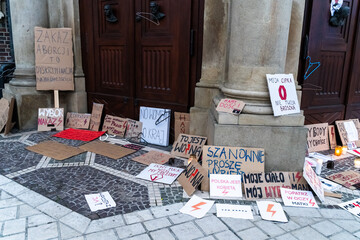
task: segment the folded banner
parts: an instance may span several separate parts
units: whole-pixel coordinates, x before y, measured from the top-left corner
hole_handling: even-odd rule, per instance
[[[87,141],[91,141],[101,136],[106,132],[104,131],[95,131],[85,130],[75,129],[69,128],[71,129],[64,130],[52,136],[62,138],[74,140]]]

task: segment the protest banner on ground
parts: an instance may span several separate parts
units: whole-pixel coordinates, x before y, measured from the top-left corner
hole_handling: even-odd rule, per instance
[[[266,173],[260,172],[262,173],[244,173],[243,177],[244,189],[246,199],[256,199],[277,198],[281,198],[280,188],[290,188],[290,181],[287,173],[279,172],[274,172]]]
[[[110,192],[103,192],[101,193],[85,195],[85,198],[89,206],[91,211],[96,211],[113,207],[117,206],[113,199],[109,193]]]
[[[233,113],[231,114],[239,115],[244,107],[245,105],[246,104],[242,101],[233,99],[221,99],[219,103],[216,108],[217,111],[220,112]]]
[[[50,130],[55,129],[58,131],[62,131],[64,128],[64,109],[62,108],[39,108],[38,111],[38,131],[52,131]]]
[[[196,218],[200,218],[204,217],[209,210],[210,210],[213,205],[215,201],[207,200],[201,198],[195,195],[179,210],[179,211],[185,214],[191,215],[192,216]]]
[[[107,114],[105,117],[102,129],[102,131],[107,131],[108,134],[112,134],[118,136],[122,138],[124,137],[128,122],[127,119],[109,115]]]
[[[174,125],[174,138],[175,140],[178,139],[179,134],[189,134],[190,132],[190,115],[189,113],[175,112],[174,113],[175,120]]]
[[[303,176],[306,180],[312,189],[323,203],[324,199],[325,201],[324,194],[324,190],[322,184],[320,180],[310,165],[307,161],[305,161],[303,171]]]
[[[300,113],[300,109],[299,105],[295,86],[295,82],[292,74],[276,74],[272,75],[270,74],[266,74],[267,81],[269,90],[272,107],[275,116],[287,115],[289,114]]]
[[[338,206],[339,206],[349,212],[360,218],[360,198],[356,198],[358,199],[351,200],[347,202],[338,204]]]
[[[150,151],[148,152],[132,159],[134,161],[139,162],[146,165],[150,165],[151,163],[162,164],[163,164],[169,161],[170,158],[172,158],[172,156],[168,154],[156,151]]]
[[[184,170],[184,169],[173,167],[166,166],[152,163],[135,177],[154,182],[158,182],[166,184],[172,184]]]
[[[112,144],[100,141],[93,141],[78,147],[86,151],[91,152],[108,157],[114,159],[118,159],[133,153],[137,151],[127,148],[114,144]]]
[[[355,185],[360,183],[360,175],[359,173],[355,171],[349,170],[350,171],[345,171],[326,176],[326,178],[330,180],[340,184],[343,185],[343,186],[353,190],[357,188],[353,185]]]
[[[215,198],[225,198],[225,199],[229,198],[238,199],[242,197],[241,179],[241,175],[230,175],[214,174],[210,174],[210,197]]]
[[[318,208],[318,206],[313,195],[311,191],[303,191],[281,188],[281,196],[283,200],[285,206],[303,207]]]
[[[6,124],[8,118],[9,108],[9,102],[5,98],[1,98],[0,101],[0,133]]]
[[[90,130],[97,131],[98,131],[100,126],[101,120],[104,104],[101,104],[93,102],[92,113],[91,112],[90,126]]]
[[[202,166],[207,170],[209,175],[212,174],[219,174],[240,175],[244,173],[259,172],[264,172],[265,154],[264,149],[258,148],[231,147],[205,145],[203,148],[202,161]],[[209,191],[209,182],[204,181],[201,185],[201,189],[204,191]]]
[[[253,214],[251,208],[251,206],[245,205],[238,205],[222,204],[218,204],[217,202],[216,206],[217,214],[218,219],[220,217],[236,218],[241,219],[254,219]]]
[[[272,221],[284,222],[288,222],[288,220],[286,216],[280,203],[273,202],[269,201],[256,201],[262,219]]]
[[[129,139],[134,142],[140,142],[141,138],[142,129],[143,123],[132,119],[127,118],[127,126],[125,136],[126,139]]]
[[[69,112],[67,113],[66,122],[66,128],[73,128],[84,129],[88,129],[90,124],[90,122],[91,114],[85,114],[79,113]]]
[[[290,188],[296,190],[310,190],[310,187],[307,182],[303,176],[303,172],[283,172],[284,174],[288,174],[288,175],[290,182]]]
[[[356,124],[357,126],[356,121],[355,119],[351,120],[347,120],[339,121],[335,121],[340,137],[343,146],[347,146],[349,144],[347,143],[356,142],[357,146],[360,147],[359,140],[359,131],[360,129],[357,129]]]
[[[29,146],[25,148],[28,150],[45,156],[52,158],[56,160],[63,160],[77,155],[81,153],[86,152],[85,151],[79,148],[70,146],[54,141],[44,141],[33,146]]]
[[[195,161],[191,161],[187,166],[183,173],[179,176],[177,180],[181,185],[188,196],[191,196],[196,190],[201,183],[206,180],[208,181],[208,178],[206,170],[197,162]]]
[[[197,158],[198,159],[199,159],[202,152],[202,149],[206,142],[207,138],[208,137],[196,136],[192,135],[180,134],[176,142],[174,142],[173,147],[171,153],[172,155],[180,157],[184,157],[189,158],[191,154],[195,154]]]
[[[47,28],[35,27],[34,31],[35,39],[35,61],[36,83],[36,90],[74,90],[73,71],[73,61],[72,38],[72,28]]]
[[[337,145],[336,139],[335,126],[333,125],[329,125],[328,128],[329,135],[329,139],[330,149],[335,149],[335,148]]]
[[[328,127],[328,123],[319,123],[321,124],[316,124],[306,125],[304,126],[308,129],[307,136],[307,142],[308,150],[309,152],[313,152],[327,150],[329,149],[329,142]]]

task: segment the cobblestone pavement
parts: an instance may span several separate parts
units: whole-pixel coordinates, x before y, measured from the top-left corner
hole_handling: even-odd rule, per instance
[[[336,206],[341,200],[328,197],[319,209],[283,207],[289,219],[289,223],[279,223],[261,220],[255,202],[243,200],[236,201],[218,200],[220,202],[252,205],[255,220],[247,220],[216,217],[215,206],[201,220],[178,212],[187,200],[183,195],[182,187],[176,182],[172,185],[150,183],[133,177],[146,166],[129,160],[134,156],[128,156],[120,161],[109,160],[91,153],[85,153],[61,162],[24,150],[24,147],[46,140],[53,134],[32,132],[16,135],[6,138],[0,138],[0,240],[15,240],[70,239],[74,240],[125,239],[227,239],[253,239],[257,240],[266,239],[339,239],[343,240],[360,239],[360,219]],[[91,213],[82,195],[103,191],[109,191],[120,207]],[[344,195],[343,201],[360,197],[360,192],[342,188],[337,191]],[[62,140],[61,142],[70,145],[81,145],[80,141]],[[114,139],[110,141],[115,144],[127,144],[122,140]],[[150,147],[145,147],[134,155],[149,151]],[[181,160],[177,159],[176,164],[181,166]],[[281,198],[273,201],[282,202]]]

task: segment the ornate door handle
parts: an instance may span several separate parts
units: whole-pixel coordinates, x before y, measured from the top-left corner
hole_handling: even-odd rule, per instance
[[[118,20],[114,13],[113,12],[111,5],[107,4],[104,7],[105,18],[107,22],[109,22],[114,23],[118,21]]]

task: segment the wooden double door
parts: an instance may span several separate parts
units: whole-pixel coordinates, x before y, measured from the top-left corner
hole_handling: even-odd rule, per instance
[[[350,7],[350,13],[343,26],[333,26],[329,23],[330,15],[330,0],[308,0],[306,8],[305,17],[302,63],[300,65],[299,77],[298,79],[303,88],[301,108],[304,110],[306,124],[323,122],[327,122],[331,124],[336,120],[355,118],[360,118],[360,33],[359,0],[344,0],[342,5]],[[321,65],[315,70],[316,66],[318,61]]]
[[[201,9],[203,11],[203,1],[187,0],[159,0],[155,1],[145,0],[80,0],[80,12],[83,64],[86,77],[86,85],[88,97],[88,105],[91,109],[92,102],[103,103],[107,114],[138,119],[140,106],[167,108],[177,111],[187,112],[193,101],[195,84],[199,76],[201,62],[199,46],[202,35]],[[152,7],[157,6],[157,12]]]

